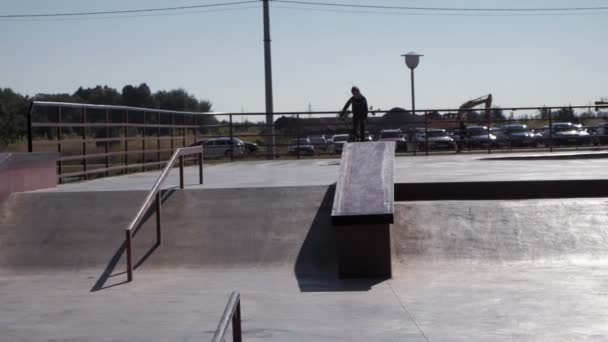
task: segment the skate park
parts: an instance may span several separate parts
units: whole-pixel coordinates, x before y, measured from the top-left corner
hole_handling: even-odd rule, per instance
[[[369,148],[391,143],[350,143],[341,159],[320,159],[244,162],[203,166],[204,182],[200,185],[198,165],[184,167],[182,190],[179,168],[171,169],[161,192],[162,242],[158,245],[154,204],[146,211],[132,241],[133,279],[128,281],[124,232],[159,175],[160,171],[117,176],[10,194],[0,208],[0,268],[1,334],[8,340],[96,341],[211,340],[232,290],[240,293],[243,340],[330,341],[340,340],[419,341],[604,340],[608,334],[605,326],[607,307],[605,284],[607,256],[605,152],[577,152],[498,155],[459,155],[424,157],[396,157],[391,153],[376,153],[370,159]],[[378,205],[390,212],[392,222],[382,221],[390,240],[380,253],[389,253],[389,275],[340,277],[345,242],[358,244],[352,256],[364,255],[363,264],[379,253],[366,250],[373,238],[347,240],[355,220],[341,231],[334,221],[336,193],[356,191],[341,199],[346,205],[358,201],[364,187],[355,177],[374,180],[369,191],[382,186],[385,191],[364,201],[388,200]],[[374,213],[362,212],[358,220],[374,227]]]

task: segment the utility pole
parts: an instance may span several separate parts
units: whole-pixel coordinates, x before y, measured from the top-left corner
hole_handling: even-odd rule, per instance
[[[266,138],[267,152],[267,159],[274,159],[274,129],[273,108],[272,81],[271,48],[270,30],[269,7],[269,0],[262,0],[263,2],[264,39],[264,49],[265,71],[265,84],[266,106],[266,126],[270,129]]]

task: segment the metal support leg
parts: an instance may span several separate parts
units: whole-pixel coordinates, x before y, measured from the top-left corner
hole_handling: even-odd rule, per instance
[[[180,156],[179,158],[180,176],[180,189],[184,189],[184,156]]]
[[[126,235],[126,241],[125,239],[126,248],[127,268],[127,274],[128,280],[130,283],[133,279],[132,258],[131,237],[131,233],[130,229],[125,231]]]
[[[161,245],[161,195],[161,191],[159,190],[156,194],[156,215],[157,241],[157,245]]]
[[[240,300],[236,307],[234,315],[232,320],[233,340],[235,342],[242,342],[241,320],[241,315]]]

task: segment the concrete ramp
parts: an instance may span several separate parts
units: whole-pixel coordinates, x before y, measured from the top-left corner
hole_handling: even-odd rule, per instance
[[[335,234],[330,221],[333,187],[315,186],[307,187],[220,189],[174,191],[165,192],[162,213],[163,245],[154,247],[155,232],[153,211],[134,237],[134,262],[140,266],[136,272],[145,272],[160,268],[189,267],[198,268],[264,267],[285,266],[294,268],[298,274],[334,273],[336,265]],[[550,200],[400,202],[395,204],[395,224],[390,227],[394,270],[406,269],[405,265],[414,262],[473,260],[481,262],[534,260],[583,256],[591,258],[603,258],[608,254],[607,199],[562,199]],[[0,268],[9,270],[44,269],[104,269],[113,259],[116,270],[122,270],[124,263],[122,252],[125,228],[145,194],[142,190],[119,192],[29,193],[13,194],[0,208]]]
[[[332,267],[334,260],[330,228],[332,188],[326,186],[304,187],[231,189],[168,191],[163,195],[162,220],[163,244],[155,247],[154,213],[150,212],[145,223],[139,228],[134,238],[134,261],[142,270],[167,267],[232,267],[286,265],[300,265],[304,268],[321,269]],[[120,192],[26,193],[12,195],[0,209],[0,268],[13,269],[70,269],[103,268],[113,260],[118,271],[124,267],[123,254],[124,230],[146,194],[142,191]],[[305,242],[307,250],[301,251]]]
[[[392,228],[393,246],[394,256],[398,263],[422,262],[426,263],[459,261],[485,263],[520,261],[534,262],[539,261],[583,259],[599,261],[608,261],[608,227],[608,199],[556,199],[552,200],[490,201],[444,201],[396,203],[396,223]]]

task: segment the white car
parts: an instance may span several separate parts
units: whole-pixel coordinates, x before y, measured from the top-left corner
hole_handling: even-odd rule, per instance
[[[379,141],[395,141],[395,150],[407,150],[407,142],[405,136],[400,129],[383,129],[380,134]]]
[[[416,131],[415,137],[415,141],[417,146],[419,150],[426,150],[427,144],[428,141],[428,146],[431,150],[435,149],[456,150],[457,146],[453,138],[443,129],[429,129],[427,130],[421,129]],[[428,139],[427,136],[427,131],[428,133]]]
[[[332,137],[332,153],[342,153],[343,148],[345,143],[347,143],[349,139],[349,135],[347,134],[337,134]]]
[[[228,137],[223,137],[219,138],[215,138],[201,141],[194,145],[203,145],[203,156],[208,157],[237,156],[243,155],[245,152],[245,147],[243,143],[239,139],[233,138],[232,140]]]

